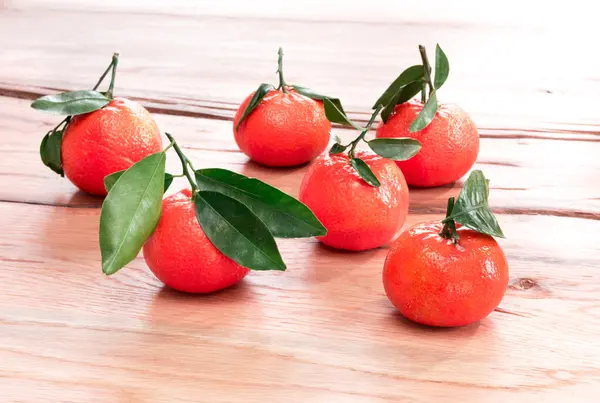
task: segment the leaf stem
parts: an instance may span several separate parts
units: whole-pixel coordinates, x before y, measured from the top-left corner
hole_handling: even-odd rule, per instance
[[[115,53],[113,54],[112,63],[112,71],[111,80],[107,93],[107,97],[112,99],[113,98],[113,94],[115,82],[117,66],[118,66],[119,53]]]
[[[55,132],[58,131],[60,127],[64,124],[65,124],[65,129],[67,124],[68,125],[70,121],[71,117],[72,116],[68,116],[60,122],[51,132]]]
[[[360,141],[363,140],[366,135],[370,129],[376,118],[383,107],[383,105],[378,105],[364,129],[356,139],[350,143],[351,147],[348,153],[350,158],[354,158],[355,149]]]
[[[283,73],[283,52],[282,47],[279,47],[278,52],[278,68],[277,72],[279,76],[279,83],[278,90],[282,90],[284,94],[288,92],[286,88],[287,85],[284,78]]]
[[[94,91],[98,89],[98,88],[106,77],[113,67],[115,54],[118,55],[117,53],[113,54],[113,58],[111,61],[111,62],[99,79],[95,86],[94,86],[92,90]]]
[[[427,90],[427,85],[429,86],[429,90],[427,95],[431,94],[434,88],[431,77],[431,68],[426,51],[425,47],[419,44],[419,50],[421,57],[424,69],[423,82],[421,94],[421,100],[424,104],[427,100],[427,96],[426,96]]]
[[[187,157],[183,153],[183,152],[173,137],[169,133],[165,133],[166,137],[170,140],[172,145],[180,160],[182,165],[183,175],[187,178],[194,193],[198,191],[198,188],[193,178],[188,169],[188,164],[191,168],[191,164]]]

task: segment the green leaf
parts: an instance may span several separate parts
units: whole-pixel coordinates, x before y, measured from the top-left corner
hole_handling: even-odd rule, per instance
[[[413,98],[416,94],[420,92],[422,88],[422,81],[415,81],[403,87],[399,90],[385,107],[382,111],[381,116],[384,123],[386,123],[389,118],[394,110],[396,105],[403,103]]]
[[[334,102],[328,98],[324,98],[324,108],[326,116],[329,121],[333,123],[337,123],[341,124],[350,125],[357,129],[362,131],[366,129],[357,125],[349,119],[341,108],[338,108]]]
[[[197,219],[204,232],[216,248],[239,264],[253,270],[285,270],[286,268],[273,237],[263,222],[242,203],[222,193],[211,191],[200,191],[194,195],[195,210]]]
[[[379,180],[369,167],[362,159],[358,158],[351,158],[350,162],[352,166],[363,180],[370,185],[378,188],[381,184]]]
[[[421,148],[421,145],[419,141],[411,138],[378,138],[367,142],[370,148],[376,153],[382,157],[398,161],[402,161],[407,160],[415,156]]]
[[[43,163],[53,171],[58,174],[64,177],[64,172],[62,167],[61,150],[61,146],[64,129],[63,130],[51,131],[46,134],[43,139],[40,146],[40,155]]]
[[[330,148],[329,153],[332,154],[339,154],[343,152],[347,149],[347,146],[345,146],[339,143],[334,143],[332,147]]]
[[[489,235],[499,237],[505,237],[495,217],[491,211],[488,204],[489,188],[489,182],[480,170],[474,170],[465,182],[461,191],[453,206],[451,214],[442,221],[447,222],[453,220],[472,230]]]
[[[414,65],[404,70],[384,92],[379,98],[371,109],[376,109],[378,105],[387,106],[395,95],[404,87],[411,83],[417,81],[421,82],[424,74],[424,70],[422,65]]]
[[[326,98],[336,105],[336,106],[340,111],[344,112],[341,102],[338,98],[334,98],[317,93],[311,89],[302,86],[292,85],[291,87],[297,92],[307,97],[315,100],[319,100],[323,101]]]
[[[48,113],[60,115],[78,115],[88,113],[100,109],[109,103],[110,99],[101,93],[96,91],[80,90],[82,91],[65,92],[53,95],[44,96],[34,101],[31,105],[32,108]]]
[[[120,176],[112,186],[102,206],[100,221],[100,244],[103,272],[108,275],[115,273],[135,258],[146,241],[153,232],[160,218],[162,206],[166,157],[164,152],[159,152],[151,155],[134,164]]]
[[[105,176],[104,181],[105,188],[108,193],[117,181],[123,174],[126,170],[122,170],[113,173],[109,175]],[[169,174],[170,173],[165,173],[164,184],[164,192],[166,192],[169,187],[174,179],[173,175]]]
[[[437,102],[436,92],[435,90],[431,92],[428,100],[419,114],[411,124],[409,128],[409,132],[413,133],[423,129],[431,123],[434,118],[436,114],[438,105]]]
[[[265,96],[274,88],[271,84],[267,84],[263,83],[258,88],[251,99],[238,122],[235,129],[237,131],[240,125],[251,113],[260,103]]]
[[[197,170],[195,176],[200,191],[215,191],[230,197],[242,203],[264,223],[273,236],[284,238],[298,238],[325,235],[327,231],[309,208],[299,201],[283,192],[257,179],[251,178],[223,169],[214,168]]]
[[[435,69],[434,86],[436,90],[440,88],[445,82],[448,77],[449,73],[449,62],[447,57],[439,45],[438,43],[436,46],[436,60]]]

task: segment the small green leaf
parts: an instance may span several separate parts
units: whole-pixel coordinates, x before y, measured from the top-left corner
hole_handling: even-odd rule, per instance
[[[435,69],[434,86],[436,90],[440,88],[445,82],[448,77],[449,73],[449,62],[447,57],[438,44],[436,46],[436,60]]]
[[[421,82],[424,74],[424,70],[422,65],[416,65],[409,67],[401,73],[379,98],[371,109],[376,109],[378,105],[387,106],[395,95],[404,87],[411,83],[416,81]]]
[[[451,214],[442,221],[445,223],[453,220],[475,231],[489,235],[499,237],[505,237],[495,217],[491,211],[488,204],[489,188],[489,182],[480,170],[474,170],[465,182],[461,191],[453,206]]]
[[[299,201],[283,192],[257,179],[251,178],[223,169],[214,168],[197,170],[195,175],[198,186],[201,191],[213,191],[221,193],[243,203],[247,207],[264,223],[273,236],[284,238],[298,238],[325,235],[327,231],[309,208]]]
[[[44,96],[34,101],[31,105],[32,108],[48,113],[60,115],[78,115],[88,113],[100,109],[109,103],[111,100],[101,93],[96,91],[81,90],[81,91],[65,92],[53,95]]]
[[[415,156],[421,148],[421,145],[419,141],[411,138],[378,138],[367,142],[370,148],[376,153],[382,157],[398,161],[402,161],[407,160]]]
[[[341,144],[341,138],[339,136],[335,135],[333,136],[335,143]]]
[[[64,177],[64,172],[62,167],[61,150],[61,146],[64,129],[63,130],[51,131],[46,134],[43,139],[40,146],[40,155],[43,163],[53,171],[58,174]]]
[[[307,97],[315,100],[319,100],[323,101],[326,98],[336,105],[336,106],[340,111],[344,112],[341,102],[338,98],[334,98],[330,97],[317,93],[311,89],[302,86],[292,85],[291,87],[297,92]]]
[[[105,176],[104,181],[105,188],[108,193],[117,181],[123,174],[126,170],[122,170],[113,173],[109,175]],[[165,173],[164,186],[164,192],[166,192],[169,187],[174,179],[173,175],[169,174],[170,173]]]
[[[436,114],[438,105],[437,102],[436,92],[434,89],[431,93],[427,102],[419,114],[411,124],[409,128],[409,132],[413,133],[423,129],[431,123],[434,118]]]
[[[409,100],[415,96],[422,88],[422,81],[415,81],[403,87],[399,90],[385,107],[382,111],[381,116],[385,124],[395,109],[396,105],[401,104]]]
[[[195,210],[197,219],[205,234],[217,249],[241,265],[253,270],[285,270],[286,268],[273,237],[263,222],[242,203],[224,194],[212,191],[200,191],[194,195]]]
[[[271,84],[267,84],[263,83],[258,88],[251,99],[238,122],[235,128],[236,132],[241,124],[251,113],[260,103],[265,96],[275,88]]]
[[[347,146],[345,146],[339,143],[334,143],[332,147],[330,148],[329,153],[332,154],[339,154],[343,152],[347,149]]]
[[[324,98],[324,108],[326,116],[329,121],[333,123],[337,123],[341,124],[350,125],[357,129],[361,131],[365,130],[365,128],[358,126],[347,117],[342,108],[337,106],[333,101],[328,98]]]
[[[164,192],[166,192],[172,183],[174,179],[174,177],[173,175],[169,173],[165,173],[164,182]]]
[[[369,167],[362,159],[358,158],[351,158],[350,162],[352,166],[363,180],[370,185],[378,188],[381,184],[379,180]]]
[[[135,259],[143,245],[153,232],[160,218],[162,207],[166,156],[164,152],[159,152],[151,155],[137,162],[124,172],[112,186],[102,206],[100,221],[100,244],[103,272],[108,275],[113,274]]]

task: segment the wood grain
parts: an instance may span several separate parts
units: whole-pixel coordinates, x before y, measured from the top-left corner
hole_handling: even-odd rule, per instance
[[[437,402],[594,402],[600,392],[600,276],[596,270],[600,265],[600,213],[599,58],[592,43],[600,31],[585,3],[576,0],[563,5],[508,1],[482,5],[475,1],[408,4],[385,0],[375,5],[355,2],[183,1],[0,1],[0,246],[0,402],[328,402],[358,403]],[[101,199],[84,195],[39,162],[38,147],[42,136],[57,120],[28,108],[30,100],[42,94],[91,86],[117,48],[122,54],[117,83],[117,93],[136,99],[152,110],[161,129],[173,133],[197,167],[222,167],[259,178],[295,196],[305,168],[273,170],[249,162],[233,143],[231,120],[239,102],[261,82],[275,81],[275,51],[284,45],[287,80],[341,97],[354,118],[365,121],[372,102],[404,66],[418,61],[416,45],[422,42],[431,49],[438,40],[449,55],[453,72],[439,96],[470,111],[483,136],[477,165],[491,180],[491,201],[508,239],[500,241],[510,262],[511,282],[501,306],[481,323],[462,328],[441,330],[414,325],[399,316],[384,296],[380,276],[387,248],[353,254],[327,249],[314,240],[284,240],[279,245],[289,268],[285,273],[253,273],[237,287],[207,296],[185,296],[165,288],[150,274],[141,256],[112,278],[102,276],[97,236]],[[440,218],[447,198],[459,192],[461,182],[443,188],[411,191],[411,213],[406,225]],[[338,127],[333,132],[348,140],[356,134]],[[178,173],[177,160],[170,158],[167,169]]]

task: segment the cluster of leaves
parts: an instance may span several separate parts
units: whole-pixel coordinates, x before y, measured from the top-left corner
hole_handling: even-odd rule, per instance
[[[245,109],[236,125],[235,130],[237,131],[242,122],[246,120],[249,115],[257,108],[268,93],[273,90],[278,90],[287,93],[289,88],[298,93],[314,100],[322,101],[327,98],[341,109],[341,103],[339,99],[322,95],[309,88],[296,85],[288,85],[284,80],[282,63],[283,59],[283,52],[282,48],[279,48],[278,53],[278,63],[279,85],[277,88],[271,84],[265,83],[260,84]]]
[[[259,180],[251,178],[223,169],[195,169],[171,136],[166,134],[172,142],[165,150],[142,159],[126,170],[107,176],[105,182],[108,193],[102,207],[100,226],[100,242],[103,272],[109,275],[119,270],[135,258],[144,244],[154,231],[161,214],[163,194],[175,177],[165,172],[166,151],[171,147],[175,149],[182,163],[183,174],[177,176],[186,176],[193,190],[191,201],[194,205],[196,217],[206,236],[221,252],[241,265],[254,270],[286,270],[274,238],[298,238],[326,235],[326,230],[309,208],[294,198]]]
[[[40,146],[40,155],[43,163],[53,171],[59,175],[64,176],[61,157],[61,147],[63,135],[73,116],[89,113],[100,109],[108,104],[112,99],[117,65],[118,63],[118,54],[114,54],[111,63],[100,78],[93,90],[79,90],[44,96],[37,99],[31,104],[31,108],[47,113],[57,115],[66,116],[66,118],[44,136]],[[112,76],[108,91],[104,92],[97,91],[97,89],[111,70]]]
[[[438,106],[436,91],[444,84],[449,74],[449,63],[447,57],[438,44],[436,48],[435,75],[432,83],[431,77],[431,68],[429,64],[426,52],[424,46],[419,46],[422,60],[422,64],[409,67],[400,74],[384,92],[376,102],[373,107],[373,110],[380,106],[384,108],[381,113],[382,120],[386,123],[394,110],[396,105],[406,102],[421,92],[421,98],[425,105],[420,113],[411,124],[408,131],[413,132],[421,130],[431,123],[436,113]]]
[[[378,106],[365,127],[361,127],[348,118],[340,104],[333,102],[330,99],[324,98],[324,108],[327,119],[333,123],[337,123],[345,125],[349,125],[360,131],[359,136],[349,144],[343,145],[338,137],[335,138],[335,142],[329,152],[332,154],[339,154],[348,151],[349,160],[351,165],[365,182],[372,186],[377,187],[381,186],[380,181],[367,164],[355,155],[355,151],[358,144],[363,140],[377,154],[383,157],[397,161],[408,160],[418,153],[421,148],[421,144],[417,140],[410,138],[378,138],[367,141],[365,137],[375,120],[381,110],[381,106]]]
[[[481,233],[497,237],[505,237],[494,215],[490,209],[488,202],[489,192],[489,181],[480,170],[474,170],[465,182],[458,198],[451,197],[448,201],[448,205],[445,219],[441,221],[445,225],[439,235],[458,243],[459,237],[456,227],[456,223]]]

